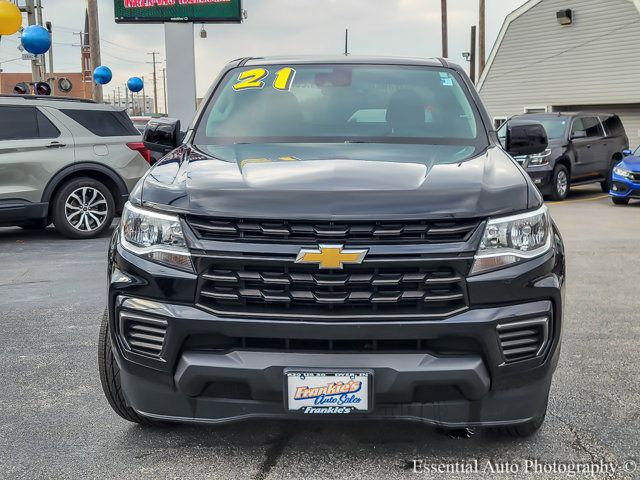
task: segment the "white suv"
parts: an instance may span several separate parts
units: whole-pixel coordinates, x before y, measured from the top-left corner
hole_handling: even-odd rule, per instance
[[[18,225],[27,228],[43,228],[52,222],[61,233],[72,238],[92,238],[106,232],[114,217],[120,213],[130,191],[149,168],[150,154],[143,144],[139,133],[123,110],[85,100],[56,97],[20,96],[0,96],[0,226]]]

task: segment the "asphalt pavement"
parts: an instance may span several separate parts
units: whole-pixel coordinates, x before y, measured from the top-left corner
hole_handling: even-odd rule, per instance
[[[640,478],[640,468],[633,470],[640,461],[640,252],[640,201],[625,207],[615,206],[592,186],[575,190],[568,201],[551,205],[552,214],[564,237],[568,255],[568,278],[562,354],[553,384],[547,420],[541,431],[529,440],[505,438],[490,432],[477,431],[469,438],[451,438],[421,424],[398,422],[309,422],[252,421],[224,426],[176,426],[146,429],[120,420],[110,409],[102,394],[97,369],[97,343],[100,317],[105,305],[107,238],[88,241],[69,241],[50,229],[37,232],[0,227],[0,478],[161,478],[262,479],[511,478],[570,478],[566,470],[578,464],[610,463],[609,474],[577,475],[573,478]],[[426,467],[436,463],[454,471],[458,462],[457,473],[427,473]],[[526,460],[536,461],[540,474],[523,475]]]

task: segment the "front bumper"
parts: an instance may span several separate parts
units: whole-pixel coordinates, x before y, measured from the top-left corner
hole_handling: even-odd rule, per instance
[[[553,169],[548,166],[534,167],[528,167],[526,170],[527,174],[529,175],[536,186],[541,192],[545,194],[549,193],[552,181],[553,175]]]
[[[112,243],[109,271],[109,314],[115,358],[119,366],[122,389],[129,406],[145,417],[196,423],[218,423],[258,417],[281,418],[300,418],[284,409],[284,369],[289,368],[333,371],[366,369],[373,372],[373,411],[356,418],[386,418],[415,420],[447,427],[512,425],[525,422],[543,413],[560,350],[564,276],[564,257],[561,238],[556,234],[553,250],[541,257],[506,269],[467,278],[471,309],[442,320],[362,321],[320,321],[222,317],[195,306],[195,275],[181,272],[149,262],[131,254],[117,245],[117,232]],[[512,362],[506,359],[497,326],[547,318],[546,339],[534,358]],[[163,324],[164,334],[161,353],[155,358],[131,347],[125,331],[126,318],[143,321],[150,318]],[[367,339],[383,339],[390,344],[373,351],[355,351],[318,346],[354,342],[359,345]],[[407,344],[420,339],[418,346]]]
[[[609,193],[612,197],[640,199],[640,181],[634,181],[613,173],[612,176],[612,188]]]
[[[524,422],[543,413],[559,351],[557,338],[547,345],[541,357],[515,365],[506,365],[500,353],[495,332],[496,325],[507,318],[509,322],[548,315],[555,319],[551,301],[469,311],[441,322],[338,324],[295,322],[272,322],[222,319],[192,307],[119,296],[114,304],[116,315],[123,311],[166,320],[168,325],[162,360],[152,360],[129,350],[120,332],[116,331],[113,340],[123,388],[130,406],[144,416],[162,419],[211,423],[239,420],[254,417],[287,417],[283,401],[283,370],[288,367],[322,369],[327,371],[368,369],[374,372],[375,410],[364,418],[403,418],[452,427],[479,425],[498,425]],[[438,338],[457,336],[477,339],[487,350],[485,354],[447,355],[424,352],[408,353],[338,353],[290,352],[248,349],[225,352],[213,352],[193,347],[186,351],[183,346],[196,331],[199,336],[239,334],[261,338],[333,338],[337,339],[380,338]]]

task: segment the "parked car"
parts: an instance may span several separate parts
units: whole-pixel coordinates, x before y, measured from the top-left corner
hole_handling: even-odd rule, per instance
[[[571,186],[599,182],[603,192],[609,192],[611,185],[611,173],[614,165],[622,160],[624,150],[628,148],[629,142],[621,121],[617,115],[601,113],[577,112],[564,112],[562,113],[544,113],[526,114],[513,117],[508,121],[525,119],[542,123],[547,131],[549,146],[545,151],[534,155],[518,156],[516,159],[532,178],[542,193],[557,201],[564,200],[567,196]],[[506,134],[506,126],[499,128],[499,136],[503,141]]]
[[[0,97],[0,226],[18,225],[28,229],[43,228],[52,222],[58,231],[71,238],[84,239],[98,236],[111,226],[113,218],[121,212],[131,189],[149,168],[149,152],[141,141],[140,135],[123,110],[83,100],[66,98],[4,95]]]
[[[495,427],[522,437],[534,433],[543,424],[552,377],[560,352],[565,274],[564,244],[538,189],[500,145],[487,113],[463,67],[440,60],[343,57],[247,58],[231,62],[216,82],[181,143],[179,120],[153,119],[145,131],[146,146],[167,155],[149,171],[132,192],[108,252],[108,301],[99,336],[99,370],[104,393],[115,412],[126,420],[149,426],[161,421],[215,423],[252,418],[350,417],[418,420],[443,427]],[[506,150],[513,155],[534,155],[548,148],[542,124],[526,119],[510,123]]]
[[[635,151],[627,150],[624,151],[625,156],[623,160],[614,167],[612,173],[612,186],[609,192],[613,203],[619,205],[625,205],[629,203],[630,199],[640,199],[640,146]]]

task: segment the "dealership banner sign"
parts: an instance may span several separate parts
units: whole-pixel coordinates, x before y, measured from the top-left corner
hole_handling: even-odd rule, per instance
[[[242,22],[242,11],[241,0],[115,0],[115,20],[119,23],[154,23],[175,22],[238,23]]]

